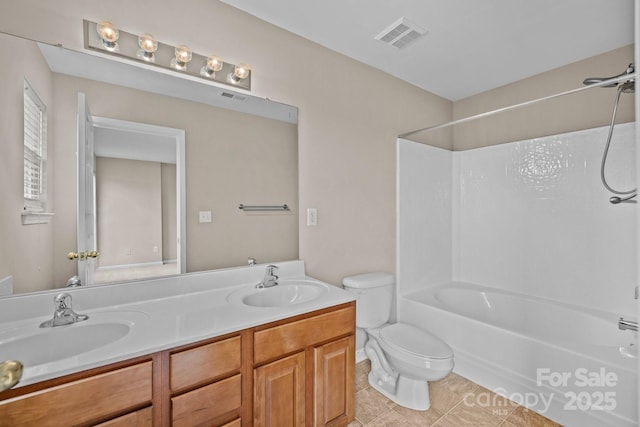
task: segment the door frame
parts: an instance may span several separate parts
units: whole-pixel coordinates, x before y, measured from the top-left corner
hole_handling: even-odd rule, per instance
[[[143,133],[173,139],[175,143],[176,157],[176,213],[177,270],[178,274],[186,273],[186,189],[185,156],[185,130],[154,125],[102,117],[96,116],[92,116],[92,128],[98,128]],[[94,222],[97,218],[94,214]]]

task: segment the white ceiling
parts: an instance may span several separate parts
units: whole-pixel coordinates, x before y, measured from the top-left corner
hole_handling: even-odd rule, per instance
[[[322,0],[221,0],[226,3],[282,28],[367,64],[450,100],[456,100],[522,79],[564,65],[633,43],[633,0]],[[402,17],[406,18],[428,31],[426,35],[401,51],[373,38]],[[621,73],[629,64],[619,64]]]

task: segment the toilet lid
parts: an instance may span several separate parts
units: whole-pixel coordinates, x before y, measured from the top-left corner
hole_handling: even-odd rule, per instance
[[[452,349],[444,342],[438,338],[426,332],[408,324],[395,323],[381,329],[380,334],[381,340],[391,347],[423,358],[442,359],[452,358],[453,354]]]

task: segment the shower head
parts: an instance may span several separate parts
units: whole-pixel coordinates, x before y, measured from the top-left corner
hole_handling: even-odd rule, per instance
[[[589,85],[601,83],[606,81],[634,73],[635,68],[634,63],[631,63],[624,72],[618,75],[613,76],[609,77],[592,77],[586,78],[583,82],[584,85]],[[626,93],[633,93],[635,90],[635,84],[634,80],[629,80],[622,83],[620,90]],[[617,82],[609,84],[600,86],[601,87],[616,87],[621,83]]]

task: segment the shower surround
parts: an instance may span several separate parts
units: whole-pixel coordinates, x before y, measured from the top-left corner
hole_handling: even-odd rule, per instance
[[[398,140],[398,254],[397,265],[398,319],[428,329],[449,343],[457,352],[456,371],[489,388],[502,388],[504,393],[555,393],[555,404],[546,415],[569,425],[597,425],[610,418],[620,425],[635,425],[637,399],[635,361],[628,359],[612,347],[613,360],[600,359],[572,346],[531,336],[508,326],[511,319],[501,319],[497,326],[429,302],[437,289],[462,282],[488,287],[523,297],[569,305],[579,310],[602,312],[611,318],[611,335],[620,336],[615,320],[619,315],[635,319],[634,288],[636,284],[636,204],[609,204],[609,195],[600,182],[600,162],[608,128],[603,127],[459,152],[452,152],[404,140]],[[560,349],[568,358],[558,374],[575,374],[576,369],[585,368],[590,374],[596,367],[628,379],[612,387],[578,387],[574,392],[585,398],[597,398],[601,392],[613,393],[616,408],[586,409],[583,403],[575,412],[565,408],[572,390],[541,386],[535,372],[555,366],[549,348]],[[633,188],[635,181],[635,144],[634,123],[616,126],[606,172],[613,187]],[[512,366],[488,363],[503,358],[506,353],[520,360]],[[470,334],[452,336],[451,321]],[[522,345],[522,338],[528,341],[526,354],[513,350]],[[564,322],[579,321],[568,309]],[[509,310],[516,315],[512,322],[522,322],[524,314]],[[485,310],[492,299],[478,299]],[[628,343],[638,340],[628,331]]]

